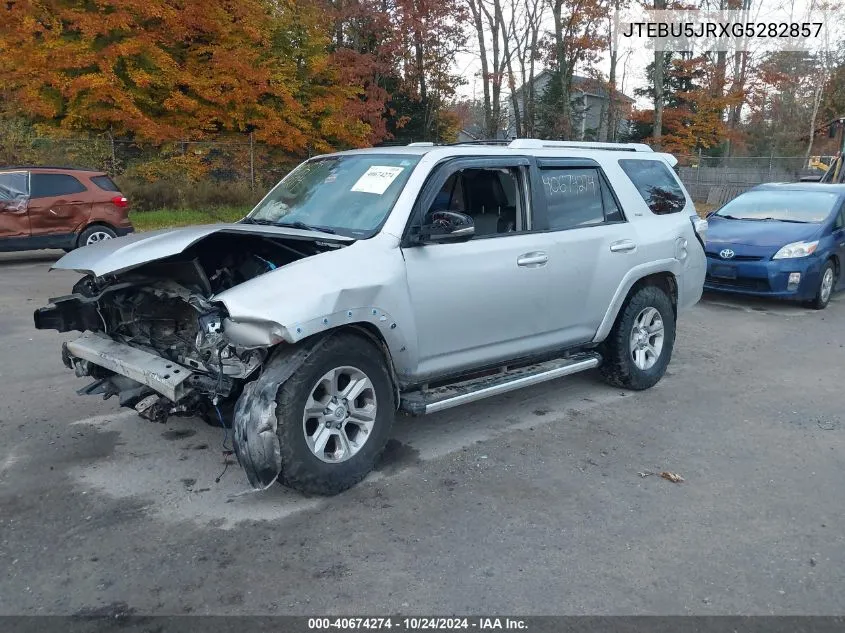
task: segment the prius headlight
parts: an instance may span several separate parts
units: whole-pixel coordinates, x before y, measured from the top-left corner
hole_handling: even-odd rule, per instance
[[[773,259],[787,259],[807,257],[815,252],[818,246],[818,240],[809,242],[801,241],[788,244],[779,249],[779,251],[774,255]]]

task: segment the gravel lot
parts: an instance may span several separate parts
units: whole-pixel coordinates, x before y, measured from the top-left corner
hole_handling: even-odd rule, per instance
[[[74,394],[85,383],[60,364],[60,341],[71,336],[33,329],[31,313],[51,297],[67,293],[76,275],[47,271],[56,253],[0,254],[0,576],[0,614],[140,613],[193,614],[842,614],[845,610],[845,414],[844,410],[845,300],[838,296],[823,313],[778,303],[708,297],[682,320],[668,377],[647,393],[626,393],[606,387],[592,374],[561,380],[425,418],[399,418],[383,465],[360,486],[335,498],[306,498],[280,487],[253,494],[236,464],[223,472],[222,431],[191,419],[174,419],[165,426],[143,421],[113,402]],[[686,481],[676,485],[648,472],[680,473]]]

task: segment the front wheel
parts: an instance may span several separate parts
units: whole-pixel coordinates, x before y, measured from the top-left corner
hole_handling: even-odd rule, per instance
[[[819,285],[815,297],[808,303],[809,307],[819,310],[826,308],[832,295],[836,280],[835,269],[832,261],[827,261],[822,270],[820,277]]]
[[[277,428],[282,458],[281,483],[303,492],[324,495],[336,494],[360,482],[373,468],[387,443],[395,412],[395,399],[391,379],[380,350],[364,338],[351,334],[340,334],[335,336],[308,358],[300,369],[279,390],[277,397]]]
[[[675,315],[671,300],[663,290],[655,286],[644,286],[627,299],[608,337],[602,345],[603,362],[601,372],[605,380],[611,385],[634,390],[643,390],[654,386],[663,376],[670,361],[675,338]]]

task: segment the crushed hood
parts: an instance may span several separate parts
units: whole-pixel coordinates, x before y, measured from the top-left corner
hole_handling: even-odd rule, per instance
[[[51,268],[89,273],[97,277],[123,272],[152,261],[179,254],[192,245],[212,234],[221,233],[262,235],[268,237],[283,236],[287,238],[339,243],[354,242],[353,238],[313,231],[284,227],[244,224],[214,224],[131,234],[124,237],[103,241],[72,251],[57,261]]]

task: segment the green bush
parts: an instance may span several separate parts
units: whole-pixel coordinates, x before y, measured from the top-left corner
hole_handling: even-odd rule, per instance
[[[143,180],[124,177],[115,179],[122,192],[129,200],[132,209],[136,211],[148,211],[162,209],[205,209],[223,207],[239,207],[250,208],[266,193],[261,190],[252,191],[248,183],[234,182],[217,182],[210,180],[204,180],[194,183],[169,180],[160,180],[149,182]]]

